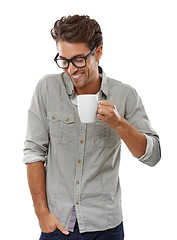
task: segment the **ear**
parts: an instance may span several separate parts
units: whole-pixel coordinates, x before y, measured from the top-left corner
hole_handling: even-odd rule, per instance
[[[96,62],[100,62],[99,61],[102,55],[103,51],[103,45],[99,45],[101,46],[98,46],[95,52],[95,56]]]

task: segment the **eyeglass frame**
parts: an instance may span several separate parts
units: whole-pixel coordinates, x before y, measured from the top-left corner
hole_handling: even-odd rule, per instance
[[[86,61],[93,53],[94,55],[95,50],[96,52],[97,47],[94,47],[90,52],[90,53],[83,57],[76,57],[69,59],[62,58],[64,59],[59,58],[61,59],[59,60],[63,60],[67,61],[68,65],[68,66],[64,68],[59,66],[58,61],[57,63],[57,59],[59,55],[59,53],[57,53],[57,54],[54,59],[54,60],[59,68],[63,69],[67,69],[69,67],[70,61],[75,67],[80,68],[82,68],[86,66],[87,65],[87,61]],[[85,60],[85,65],[81,67],[76,66],[74,62],[72,61],[77,58],[81,58]]]

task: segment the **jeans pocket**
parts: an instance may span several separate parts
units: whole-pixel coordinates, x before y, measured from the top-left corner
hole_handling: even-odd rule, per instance
[[[58,233],[61,232],[57,229],[56,229],[53,231],[48,233],[42,232],[40,238],[40,240],[47,240],[50,239],[48,240],[54,239],[52,240],[57,239]]]

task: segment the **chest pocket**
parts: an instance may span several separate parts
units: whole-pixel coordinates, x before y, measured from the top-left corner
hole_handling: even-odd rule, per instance
[[[49,112],[48,115],[49,124],[50,134],[51,141],[52,141],[59,144],[67,144],[73,140],[73,132],[75,115],[74,114],[69,112],[65,112],[61,114],[57,112]]]
[[[110,127],[106,125],[103,121],[97,119],[95,123],[94,134],[94,140],[98,147],[104,148],[109,147],[107,148],[113,147],[120,143],[121,140],[117,133]]]

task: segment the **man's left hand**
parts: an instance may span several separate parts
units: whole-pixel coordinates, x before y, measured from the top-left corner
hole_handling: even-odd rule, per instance
[[[106,124],[112,128],[114,129],[119,125],[121,121],[121,117],[118,112],[116,106],[114,104],[104,100],[103,99],[99,105],[98,103],[97,114],[97,118],[101,120]]]

